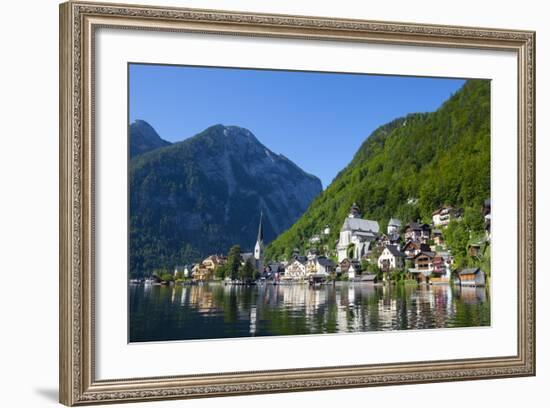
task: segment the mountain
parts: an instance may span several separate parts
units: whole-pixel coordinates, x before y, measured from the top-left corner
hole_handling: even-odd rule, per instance
[[[405,222],[420,219],[431,223],[431,212],[445,204],[472,210],[477,214],[484,200],[490,196],[490,81],[470,80],[435,112],[409,115],[395,120],[375,130],[364,142],[346,168],[342,170],[324,192],[318,196],[300,219],[266,248],[266,257],[274,259],[289,255],[293,248],[305,249],[308,245],[308,238],[322,231],[327,224],[332,229],[327,241],[332,248],[351,205],[356,202],[362,211],[364,218],[378,221],[384,232],[390,217],[396,217]]]
[[[264,242],[268,242],[287,229],[299,218],[322,189],[320,180],[316,177],[306,173],[286,157],[274,153],[266,147],[248,130],[234,126],[215,125],[191,138],[135,156],[130,163],[130,269],[132,274],[147,272],[154,268],[168,267],[195,261],[206,255],[216,253],[226,253],[233,244],[240,244],[243,250],[249,251],[253,249],[257,236],[260,215],[263,211]]]
[[[137,120],[129,126],[129,142],[130,146],[129,150],[131,159],[136,156],[153,150],[162,147],[170,145],[171,143],[162,139],[150,124],[143,120]]]

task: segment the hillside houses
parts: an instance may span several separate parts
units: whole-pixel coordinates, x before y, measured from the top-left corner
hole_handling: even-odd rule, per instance
[[[351,280],[359,282],[374,282],[379,279],[387,282],[391,280],[416,281],[420,283],[446,283],[450,281],[453,262],[453,256],[446,246],[445,235],[450,220],[459,218],[460,211],[448,206],[440,208],[433,213],[433,224],[423,223],[419,220],[405,224],[395,217],[389,218],[386,231],[380,231],[379,221],[363,218],[359,206],[354,203],[351,207],[340,228],[338,240],[333,244],[329,244],[330,228],[329,224],[314,234],[304,238],[304,242],[310,245],[310,249],[303,255],[297,247],[293,250],[290,259],[271,260],[263,264],[263,239],[261,217],[257,243],[253,253],[241,253],[241,264],[249,262],[253,264],[261,281],[286,282],[322,282],[336,280]],[[186,278],[190,275],[197,281],[214,279],[216,268],[228,260],[223,257],[213,254],[192,267],[191,273],[179,273]],[[470,240],[465,252],[474,263],[482,260],[481,256],[488,240],[481,242]],[[490,201],[486,201],[481,212],[490,229]],[[476,275],[472,280],[468,273],[468,277],[458,282],[480,282]],[[182,266],[176,269],[183,272]]]

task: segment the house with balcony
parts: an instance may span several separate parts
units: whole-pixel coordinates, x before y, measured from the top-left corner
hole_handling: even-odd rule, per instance
[[[433,273],[434,269],[434,263],[435,253],[430,251],[421,251],[412,259],[414,266],[407,271],[414,276],[417,281],[422,282],[427,282],[429,276]]]
[[[416,255],[422,251],[429,251],[431,250],[429,246],[427,244],[416,241],[407,241],[401,248],[401,252],[403,252],[408,259],[413,259]]]
[[[306,280],[307,276],[307,263],[308,261],[306,257],[302,256],[296,256],[286,265],[284,274],[281,278],[281,280],[292,281],[302,281]]]
[[[432,220],[435,227],[446,227],[450,223],[452,219],[454,219],[457,213],[455,209],[449,206],[444,206],[446,207],[441,207],[436,210],[432,213]]]
[[[424,223],[416,222],[411,222],[405,226],[404,231],[404,236],[407,242],[408,240],[417,242],[426,243],[429,241],[430,237],[431,229],[429,225]]]

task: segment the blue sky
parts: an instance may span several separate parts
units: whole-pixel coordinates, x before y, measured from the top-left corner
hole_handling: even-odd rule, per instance
[[[129,120],[143,119],[152,125],[163,139],[173,142],[186,139],[215,124],[235,125],[250,129],[263,144],[276,153],[282,153],[306,171],[319,177],[325,189],[336,174],[348,164],[365,138],[379,126],[408,113],[434,111],[464,84],[464,80],[431,78],[261,70],[132,64],[129,68]]]

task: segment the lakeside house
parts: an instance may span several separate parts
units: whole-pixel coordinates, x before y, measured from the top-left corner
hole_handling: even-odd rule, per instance
[[[227,258],[223,256],[217,255],[210,255],[192,268],[192,276],[194,280],[205,281],[213,279],[215,270],[219,265],[223,265],[227,262]]]
[[[435,253],[430,251],[420,251],[413,259],[414,267],[409,269],[409,273],[415,276],[418,281],[423,282],[427,281],[427,278],[432,274],[434,270],[434,266],[433,261],[434,261]]]
[[[395,245],[386,245],[379,258],[378,259],[378,267],[383,271],[387,271],[396,269],[400,269],[404,267],[404,262],[406,257],[405,253],[400,251],[399,246]]]
[[[347,258],[360,259],[368,254],[372,242],[377,238],[379,231],[379,226],[378,222],[361,218],[359,207],[354,203],[351,208],[349,213],[344,222],[340,231],[340,236],[336,248],[339,262]]]
[[[359,261],[357,260],[345,258],[340,262],[336,268],[336,274],[340,276],[344,276],[351,280],[355,278],[361,271],[361,266]]]
[[[475,267],[476,268],[469,268],[463,269],[458,272],[458,281],[461,286],[485,286],[486,281],[485,277],[485,273],[479,268]]]
[[[297,256],[287,264],[285,268],[285,272],[281,279],[286,281],[290,280],[301,281],[305,280],[307,276],[307,258],[303,256]]]
[[[445,252],[439,252],[434,256],[433,263],[433,273],[429,283],[435,284],[444,283],[449,283],[451,275],[451,266],[452,260],[449,254]]]

